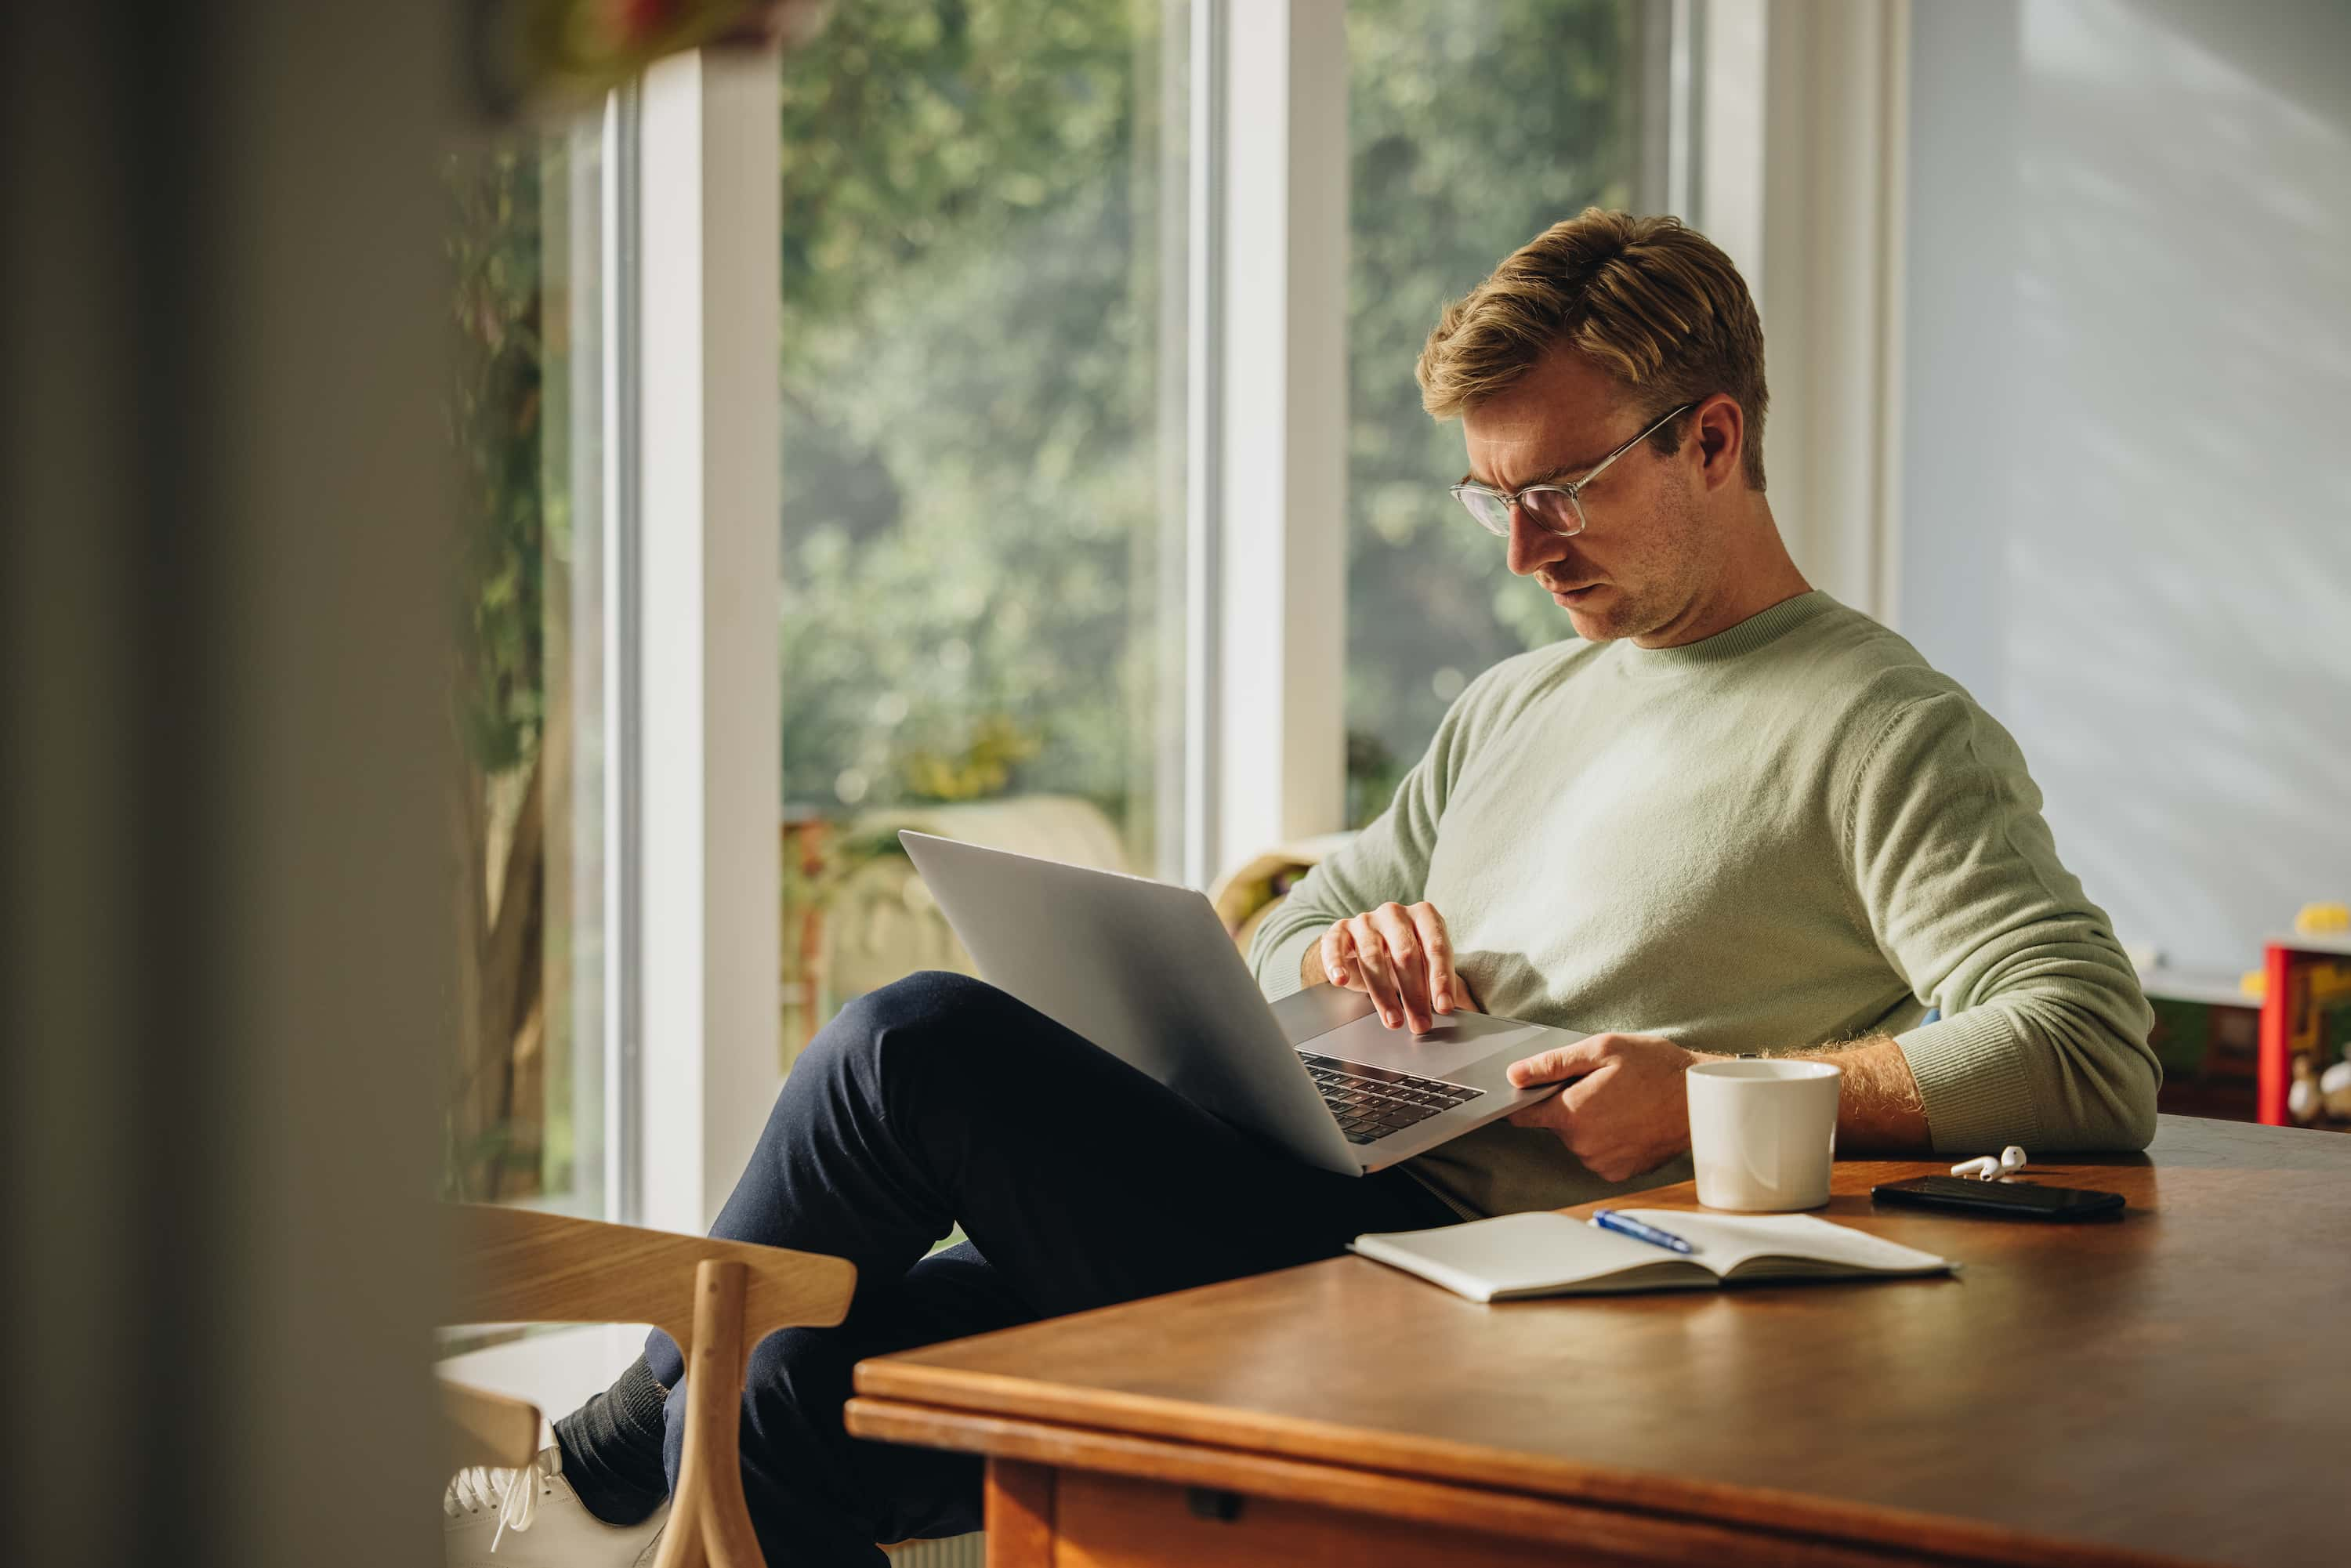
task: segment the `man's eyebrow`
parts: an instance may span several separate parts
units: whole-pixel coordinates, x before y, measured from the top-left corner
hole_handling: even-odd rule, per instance
[[[1554,483],[1566,476],[1588,472],[1599,465],[1600,458],[1557,465],[1528,480],[1517,488],[1521,489],[1539,485]],[[1489,485],[1472,474],[1465,474],[1458,483],[1467,485],[1477,485],[1501,492],[1502,486]]]

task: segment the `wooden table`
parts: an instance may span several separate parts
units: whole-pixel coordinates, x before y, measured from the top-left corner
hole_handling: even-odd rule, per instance
[[[1139,1564],[1947,1563],[2351,1563],[2351,1138],[2168,1116],[2148,1155],[2054,1158],[2032,1172],[2048,1182],[2123,1191],[2132,1207],[2119,1223],[2057,1226],[1872,1208],[1871,1184],[1945,1167],[1926,1162],[1841,1163],[1826,1217],[1965,1261],[1959,1279],[1473,1304],[1404,1274],[1352,1256],[862,1363],[847,1421],[858,1436],[987,1454],[991,1568]],[[1687,1184],[1643,1196],[1646,1207],[1696,1207]]]

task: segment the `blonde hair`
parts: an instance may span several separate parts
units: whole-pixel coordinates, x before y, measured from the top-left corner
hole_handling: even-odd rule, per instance
[[[1728,256],[1680,220],[1589,208],[1575,218],[1558,223],[1504,260],[1482,284],[1446,308],[1415,369],[1426,411],[1438,420],[1449,419],[1522,379],[1547,351],[1563,343],[1635,392],[1649,419],[1675,405],[1725,392],[1739,402],[1745,418],[1744,473],[1752,489],[1763,490],[1762,434],[1768,402],[1761,328],[1750,291]],[[1677,449],[1687,420],[1674,420],[1652,439],[1662,453]]]

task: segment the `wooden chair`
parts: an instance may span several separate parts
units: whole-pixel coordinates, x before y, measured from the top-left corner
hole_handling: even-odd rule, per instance
[[[475,1466],[517,1469],[530,1462],[538,1450],[542,1412],[531,1403],[444,1379],[439,1381],[444,1433],[444,1455],[451,1470]]]
[[[686,1427],[680,1474],[655,1568],[766,1568],[753,1534],[742,1486],[738,1448],[741,1400],[749,1352],[768,1333],[785,1327],[838,1325],[846,1315],[855,1284],[854,1266],[840,1259],[762,1246],[673,1234],[493,1206],[445,1205],[461,1268],[454,1322],[648,1323],[669,1333],[684,1352],[687,1372]],[[537,1449],[539,1413],[527,1403],[444,1383],[447,1432],[458,1464],[526,1465]]]

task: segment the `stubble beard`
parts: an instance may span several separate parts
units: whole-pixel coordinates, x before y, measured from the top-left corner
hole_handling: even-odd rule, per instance
[[[1648,527],[1655,546],[1643,559],[1630,563],[1632,581],[1613,576],[1611,602],[1604,609],[1566,611],[1579,635],[1587,641],[1601,642],[1648,636],[1672,624],[1698,597],[1703,577],[1698,520],[1687,485],[1677,484],[1664,497]]]

